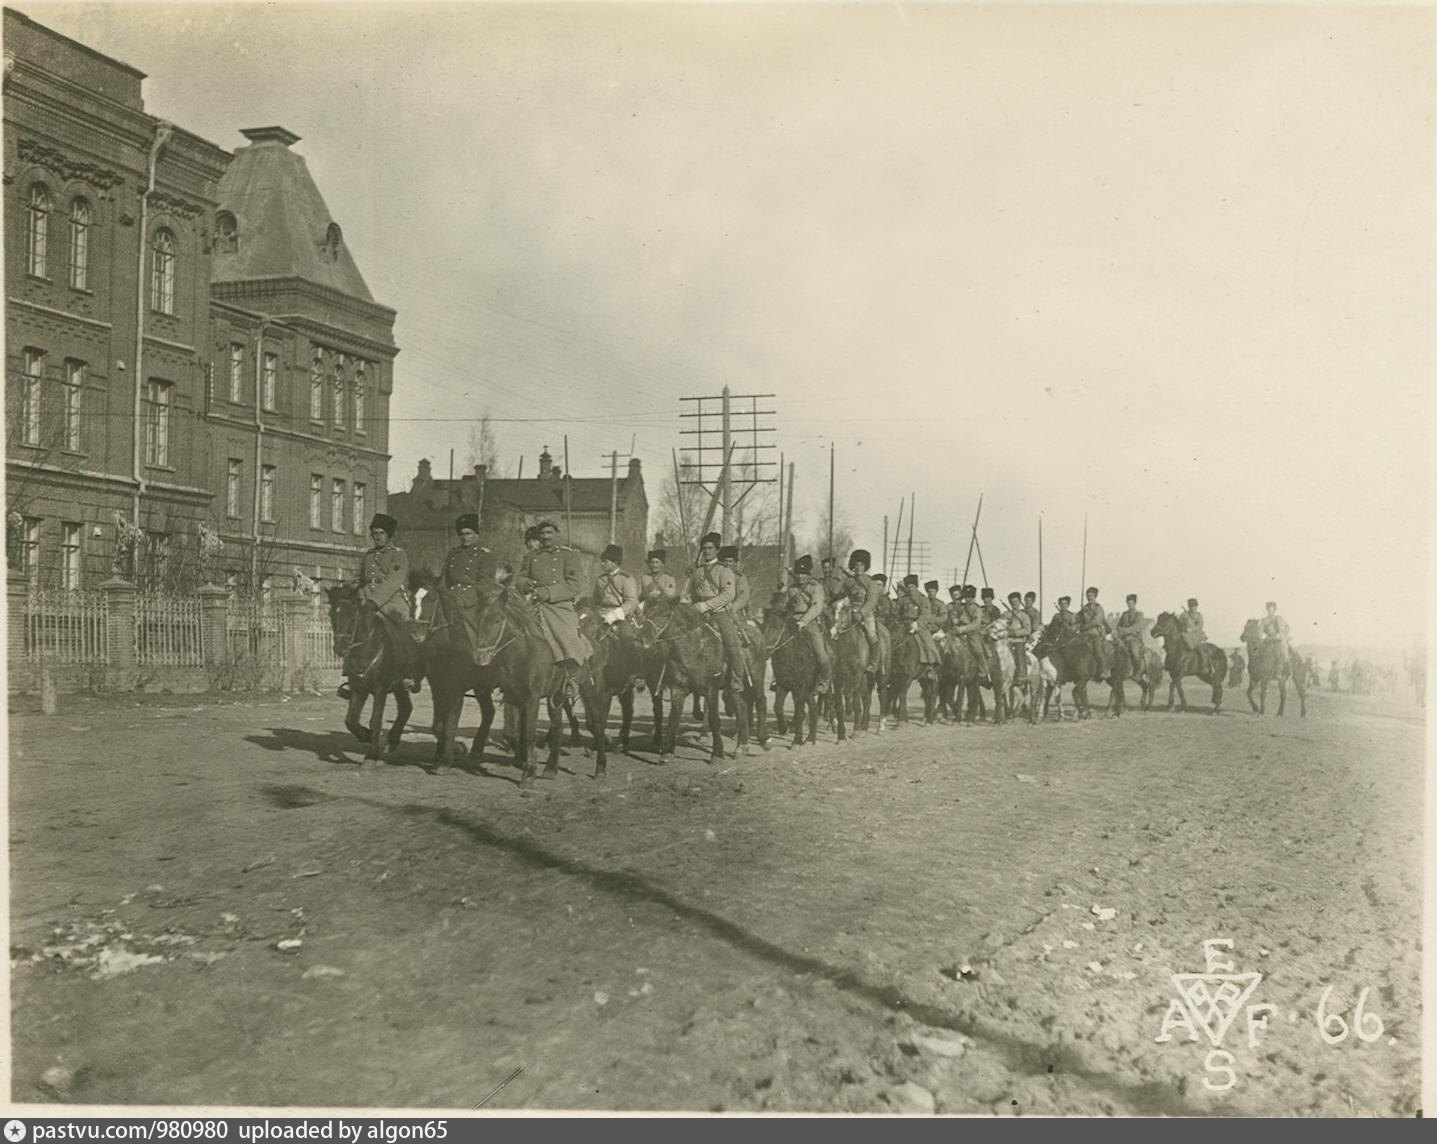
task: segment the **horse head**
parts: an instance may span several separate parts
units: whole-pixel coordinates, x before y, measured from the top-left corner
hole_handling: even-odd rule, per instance
[[[356,641],[356,632],[360,624],[362,605],[360,590],[356,584],[347,583],[323,588],[326,599],[333,637],[334,653],[342,658]]]
[[[1007,629],[1007,621],[1003,619],[999,619],[991,622],[987,627],[985,631],[985,638],[995,643],[1004,642]]]
[[[1163,639],[1180,635],[1176,616],[1171,612],[1164,611],[1159,614],[1149,634],[1154,638]]]
[[[407,584],[410,596],[414,603],[414,620],[422,622],[433,622],[438,602],[438,589],[443,585],[439,576],[427,570],[414,570],[408,575]]]
[[[637,640],[641,648],[646,651],[652,650],[665,636],[666,631],[672,626],[680,610],[678,601],[666,596],[660,596],[644,602],[642,617],[638,622]]]
[[[1246,621],[1241,638],[1241,642],[1250,646],[1261,641],[1261,620],[1251,618]]]

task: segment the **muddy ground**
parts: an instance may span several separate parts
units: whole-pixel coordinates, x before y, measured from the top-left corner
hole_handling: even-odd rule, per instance
[[[527,800],[497,752],[481,768],[428,775],[429,734],[411,734],[395,764],[361,774],[335,698],[136,701],[62,698],[59,715],[11,714],[12,1099],[21,1102],[438,1107],[648,1109],[1002,1113],[1415,1114],[1419,1100],[1423,726],[1410,698],[1320,694],[1303,720],[1225,711],[996,728],[910,727],[894,733],[710,765],[696,744],[665,768],[649,753],[612,758],[603,784],[580,749]],[[1173,973],[1203,973],[1205,939],[1230,939],[1232,972],[1263,975],[1226,1032],[1172,1023]],[[1327,1009],[1363,1032],[1328,1045],[1316,1021],[1328,985]]]

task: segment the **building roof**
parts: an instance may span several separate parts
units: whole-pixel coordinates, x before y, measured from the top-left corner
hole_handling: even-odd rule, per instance
[[[244,129],[249,145],[236,150],[233,161],[217,184],[220,208],[235,215],[238,234],[238,250],[226,252],[217,245],[213,258],[212,281],[219,282],[298,277],[370,302],[374,301],[302,156],[289,149],[300,137],[280,126]]]

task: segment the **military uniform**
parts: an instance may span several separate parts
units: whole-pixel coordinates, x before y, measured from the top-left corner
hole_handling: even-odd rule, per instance
[[[1060,604],[1053,618],[1060,628],[1071,633],[1076,633],[1078,629],[1078,618],[1076,614],[1070,611],[1064,606]]]
[[[1006,625],[1006,635],[1014,661],[1014,680],[1022,678],[1026,673],[1027,642],[1032,633],[1031,619],[1026,609],[1021,607],[1011,608],[1002,615]]]
[[[685,594],[699,613],[711,617],[720,635],[726,662],[729,668],[729,690],[736,695],[743,691],[747,677],[737,624],[731,609],[737,597],[737,578],[731,569],[724,566],[716,560],[699,564],[690,575]]]
[[[1102,677],[1106,678],[1110,673],[1110,667],[1107,636],[1111,629],[1102,605],[1097,600],[1090,600],[1084,604],[1078,615],[1078,632],[1086,637],[1099,661]]]
[[[875,580],[873,584],[877,595],[874,612],[877,619],[885,623],[893,619],[895,612],[895,603],[892,597],[888,595],[885,585]]]
[[[1287,623],[1280,615],[1275,614],[1263,617],[1260,626],[1261,634],[1265,640],[1273,640],[1278,642],[1280,663],[1286,666],[1290,657],[1290,631]]]
[[[640,579],[639,595],[642,603],[657,599],[678,599],[679,591],[675,577],[666,571],[656,573],[645,573]]]
[[[1036,605],[1030,604],[1025,604],[1024,609],[1029,618],[1031,632],[1039,635],[1043,629],[1043,624],[1040,611]]]
[[[837,605],[847,594],[847,580],[843,573],[836,564],[820,580],[825,598],[825,606],[831,618],[836,615]]]
[[[818,665],[819,676],[816,691],[821,694],[827,691],[832,677],[832,659],[822,618],[823,613],[828,605],[828,598],[823,583],[809,575],[800,573],[797,584],[790,590],[790,609],[795,615],[798,628],[807,638]]]
[[[449,550],[442,572],[442,584],[449,589],[458,590],[471,588],[486,594],[496,593],[499,587],[497,577],[499,563],[496,555],[487,548],[476,545],[460,546]]]
[[[410,619],[410,603],[407,590],[407,580],[409,568],[407,555],[402,549],[392,543],[382,548],[372,548],[363,555],[360,568],[361,599],[375,606],[380,613],[399,624]]]
[[[1202,614],[1193,606],[1185,611],[1179,619],[1179,624],[1182,631],[1182,637],[1186,646],[1190,650],[1197,650],[1206,640]]]
[[[606,621],[612,622],[608,617],[616,611],[622,612],[622,619],[631,619],[639,609],[640,593],[638,580],[620,567],[612,572],[602,572],[596,580],[592,595],[596,609]]]
[[[991,598],[983,600],[981,607],[985,622],[990,624],[1002,618],[1002,610]]]
[[[537,600],[540,625],[556,661],[583,664],[593,650],[580,632],[574,604],[582,589],[579,564],[575,552],[568,547],[556,546],[527,552],[515,577],[515,587],[520,591],[533,594]]]
[[[1142,669],[1145,659],[1145,646],[1143,642],[1142,630],[1145,625],[1145,619],[1142,612],[1131,607],[1122,613],[1117,624],[1116,635],[1127,651],[1135,672]]]
[[[962,643],[977,660],[986,675],[987,665],[986,650],[983,645],[983,631],[988,622],[982,607],[973,598],[967,598],[960,601],[954,614],[954,633]]]
[[[941,659],[931,633],[931,617],[927,604],[927,597],[914,586],[904,585],[900,589],[902,593],[897,602],[897,614],[900,622],[909,627],[917,638],[920,650],[920,664],[938,664]]]

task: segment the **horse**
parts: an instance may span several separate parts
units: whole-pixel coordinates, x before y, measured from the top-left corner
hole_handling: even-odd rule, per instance
[[[684,697],[689,694],[703,695],[712,742],[709,762],[720,762],[725,756],[720,725],[719,692],[726,668],[721,636],[692,605],[665,598],[648,602],[639,631],[639,640],[644,656],[646,682],[653,696],[655,711],[655,738],[661,764],[667,762],[674,750]],[[755,680],[730,681],[730,690],[735,694],[736,752],[740,756],[749,754],[748,711],[754,700]],[[671,699],[667,728],[661,731],[661,688],[668,687]],[[746,659],[746,666],[752,671],[752,659]]]
[[[1066,683],[1072,683],[1076,718],[1085,720],[1092,715],[1087,692],[1088,683],[1100,675],[1101,667],[1098,657],[1089,641],[1056,617],[1048,622],[1033,649],[1035,655],[1051,662],[1055,672],[1054,686],[1060,689]]]
[[[401,684],[400,655],[396,647],[397,640],[412,638],[371,605],[364,603],[358,586],[348,584],[325,588],[335,654],[343,658],[349,679],[350,692],[344,723],[355,737],[369,746],[360,764],[361,771],[395,754],[414,707],[408,690]],[[383,733],[385,705],[390,693],[396,697],[397,714],[386,737]],[[366,701],[373,699],[368,726],[359,721]]]
[[[1221,649],[1210,643],[1203,643],[1196,649],[1189,649],[1175,613],[1165,611],[1160,614],[1150,633],[1154,637],[1162,640],[1164,647],[1164,667],[1170,678],[1167,710],[1172,710],[1175,692],[1181,703],[1181,710],[1185,712],[1187,707],[1181,680],[1187,676],[1195,676],[1212,686],[1213,716],[1220,713],[1224,681],[1227,674],[1227,657]]]
[[[787,733],[782,711],[783,697],[790,693],[794,700],[794,736],[790,749],[816,743],[819,710],[818,697],[814,691],[818,678],[818,662],[808,640],[799,629],[791,611],[781,606],[765,607],[762,633],[765,654],[772,664],[776,694],[775,703],[775,720],[780,734]],[[840,713],[839,718],[840,737],[846,737]],[[805,740],[805,713],[807,717],[807,735]],[[841,704],[835,704],[835,708],[841,711]]]
[[[1008,709],[1003,680],[1011,677],[1011,673],[1005,676],[996,646],[988,635],[983,638],[985,665],[981,665],[964,640],[950,633],[942,650],[943,658],[939,676],[945,700],[949,705],[955,721],[971,727],[982,714],[984,707],[980,687],[991,687],[995,693],[994,716],[995,725],[1005,721]],[[986,665],[986,681],[982,669]]]
[[[1118,640],[1110,656],[1110,668],[1109,683],[1111,691],[1110,705],[1115,716],[1121,716],[1126,710],[1125,682],[1130,679],[1137,683],[1140,688],[1139,706],[1142,711],[1150,711],[1163,671],[1163,659],[1154,651],[1145,647],[1141,651],[1141,662],[1135,663],[1128,644]]]
[[[924,723],[929,726],[935,722],[938,691],[938,671],[935,665],[921,663],[921,649],[917,635],[908,631],[907,625],[902,620],[889,624],[892,646],[886,701],[888,709],[883,714],[891,712],[896,723],[908,723],[907,699],[909,688],[915,680],[919,683],[924,709]]]
[[[853,721],[855,733],[870,730],[874,684],[878,687],[880,716],[876,726],[877,733],[883,730],[882,714],[884,701],[885,663],[891,659],[891,646],[885,625],[877,624],[877,648],[870,648],[867,636],[851,605],[846,602],[839,609],[836,623],[833,682],[834,707],[840,711],[846,707]],[[878,662],[872,663],[871,656]]]
[[[1248,619],[1240,639],[1248,647],[1249,681],[1246,694],[1254,714],[1264,714],[1268,684],[1276,680],[1279,688],[1279,718],[1285,715],[1286,691],[1289,677],[1296,688],[1300,703],[1300,717],[1306,717],[1307,664],[1304,659],[1290,653],[1285,663],[1282,658],[1280,645],[1276,639],[1263,639],[1260,619]],[[1253,700],[1254,689],[1259,689],[1259,701]]]
[[[593,695],[594,711],[588,711],[589,699],[585,699],[586,712],[595,737],[606,736],[612,698],[618,696],[621,718],[616,748],[621,754],[629,753],[629,739],[634,707],[635,678],[644,675],[644,666],[636,630],[626,621],[621,621],[629,631],[603,624],[594,611],[581,612],[581,630],[595,651],[584,667],[583,675],[588,685],[587,694]]]
[[[1234,650],[1230,657],[1230,670],[1226,685],[1230,688],[1240,686],[1243,681],[1245,668],[1245,660],[1240,651]]]

